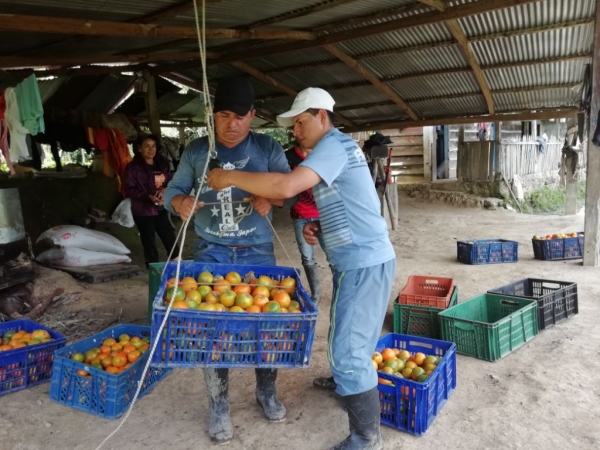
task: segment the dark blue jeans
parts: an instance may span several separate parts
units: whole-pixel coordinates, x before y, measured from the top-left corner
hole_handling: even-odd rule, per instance
[[[274,253],[274,248],[272,243],[259,244],[246,247],[237,247],[239,248],[225,246],[210,242],[203,239],[197,239],[194,246],[194,261],[205,263],[238,264],[249,265],[268,265],[272,266],[276,265]]]

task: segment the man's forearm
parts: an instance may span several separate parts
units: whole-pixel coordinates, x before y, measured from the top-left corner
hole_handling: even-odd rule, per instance
[[[238,171],[227,171],[227,181],[231,184],[242,190],[249,192],[255,195],[274,200],[283,199],[294,196],[296,193],[291,193],[287,182],[287,178],[285,174],[271,173],[258,173]]]

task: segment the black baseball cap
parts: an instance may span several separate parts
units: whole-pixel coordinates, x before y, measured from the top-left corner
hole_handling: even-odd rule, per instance
[[[241,116],[244,116],[253,109],[254,97],[254,88],[247,78],[236,76],[223,78],[218,81],[214,101],[213,112],[230,111]]]

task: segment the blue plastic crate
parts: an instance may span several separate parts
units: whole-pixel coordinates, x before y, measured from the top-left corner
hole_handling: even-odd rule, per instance
[[[35,322],[27,319],[18,319],[12,321],[0,323],[0,336],[9,331],[18,331],[23,330],[30,333],[36,330],[46,330],[53,340],[46,343],[42,343],[27,347],[6,351],[0,353],[0,396],[50,381],[52,374],[52,366],[54,358],[54,351],[65,346],[66,338],[61,334]]]
[[[542,239],[532,239],[532,243],[534,252],[534,258],[541,260],[556,260],[579,259],[583,258],[584,246],[585,239],[582,232],[578,232],[578,236],[565,238],[541,240]]]
[[[425,433],[456,387],[456,347],[454,343],[413,336],[390,333],[380,338],[377,345],[376,351],[381,351],[385,348],[396,348],[414,353],[421,352],[427,355],[442,357],[442,361],[424,382],[417,382],[407,379],[379,372],[378,377],[392,382],[394,385],[377,384],[380,398],[381,422],[383,424],[414,435],[421,435]]]
[[[296,280],[296,300],[301,304],[302,312],[293,314],[239,313],[172,309],[161,336],[157,335],[167,309],[163,304],[166,280],[175,275],[176,263],[169,263],[153,305],[152,332],[152,341],[159,339],[158,350],[153,356],[153,364],[159,367],[200,368],[206,367],[219,368],[290,368],[305,367],[309,365],[318,312],[316,307],[303,288],[296,269],[284,267],[217,264],[182,262],[180,278],[191,276],[195,278],[204,271],[223,276],[232,271],[236,271],[243,277],[251,271],[257,276],[265,275],[278,280],[289,276]]]
[[[70,359],[73,354],[78,352],[82,353],[92,348],[100,346],[104,340],[112,337],[116,339],[120,334],[128,334],[132,336],[150,337],[150,327],[134,325],[122,324],[103,331],[57,351],[55,355],[54,366],[50,391],[50,398],[59,403],[107,419],[115,419],[121,416],[128,408],[136,392],[144,368],[148,359],[150,350],[144,354],[127,370],[119,374],[111,374]],[[161,380],[169,374],[170,369],[151,367],[147,372],[139,398],[143,397]],[[84,370],[90,374],[91,378],[78,375],[76,370]]]
[[[482,240],[457,241],[457,260],[462,263],[475,265],[486,264],[509,263],[518,261],[518,242],[514,241],[499,239],[480,239]]]

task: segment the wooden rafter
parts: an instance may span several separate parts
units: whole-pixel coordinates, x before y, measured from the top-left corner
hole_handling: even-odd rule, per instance
[[[379,80],[377,76],[346,54],[338,47],[334,45],[326,45],[324,48],[343,62],[350,68],[367,80],[379,91],[399,106],[402,110],[406,112],[409,117],[414,120],[418,120],[418,118],[412,110],[395,92]]]
[[[301,8],[251,23],[237,28],[242,29],[254,29],[274,24],[320,12],[346,4],[358,1],[356,0],[326,0],[312,6]]]
[[[246,63],[242,62],[236,62],[231,65],[249,74],[263,82],[272,86],[284,92],[289,96],[295,97],[297,95],[298,91],[287,85],[267,75],[250,65]],[[335,114],[340,120],[343,123],[348,126],[352,126],[355,124],[345,117],[339,114]]]
[[[470,37],[469,42],[473,43],[512,37],[568,28],[593,24],[592,19],[586,19],[569,22],[558,23],[537,27],[533,27],[490,34]],[[442,41],[399,48],[382,50],[382,51],[361,53],[353,56],[357,61],[407,53],[457,45],[455,40]],[[330,59],[330,60],[279,67],[265,72],[271,74],[279,72],[285,72],[338,64],[339,64],[339,59]]]
[[[199,52],[180,52],[176,53],[136,54],[112,55],[103,55],[97,56],[93,55],[71,56],[58,56],[0,57],[0,68],[48,67],[49,66],[74,66],[94,64],[107,64],[130,63],[153,62],[199,59]],[[208,57],[216,57],[219,55],[208,52]]]
[[[566,117],[574,113],[578,112],[578,108],[570,107],[551,109],[535,112],[526,112],[474,116],[446,118],[436,118],[417,121],[402,121],[359,124],[353,127],[349,127],[342,129],[346,133],[369,130],[398,129],[403,129],[413,127],[444,125],[465,124],[481,122],[523,121],[554,119]]]
[[[173,5],[172,5],[154,12],[125,21],[127,23],[136,23],[143,24],[154,23],[181,15],[187,12],[193,8],[193,0],[185,0]],[[24,53],[28,54],[50,49],[60,45],[63,47],[67,44],[77,43],[94,38],[91,36],[83,36],[77,35],[65,38],[46,44],[28,49]],[[217,3],[222,0],[207,0],[207,3]],[[144,52],[148,52],[146,49]]]
[[[492,70],[509,69],[515,67],[550,64],[575,60],[589,59],[592,56],[588,54],[586,55],[571,55],[562,57],[534,60],[530,60],[486,66],[481,68],[485,71]],[[383,83],[387,83],[421,78],[426,77],[444,75],[471,73],[471,68],[458,68],[454,69],[439,70],[395,76],[380,80]],[[338,84],[325,87],[328,91],[332,92],[337,90],[366,86],[371,83],[364,81],[358,81],[358,82]],[[268,96],[255,99],[259,102],[273,100],[283,96]]]
[[[457,20],[453,19],[445,21],[445,23],[451,33],[456,40],[460,49],[472,70],[475,77],[479,85],[487,104],[488,111],[491,115],[495,113],[495,107],[494,102],[488,83],[470,44],[465,34]]]
[[[438,10],[443,11],[446,9],[446,5],[444,1],[440,0],[418,0],[419,2],[432,7]]]
[[[65,34],[73,34],[97,36],[155,37],[168,38],[197,38],[197,31],[195,27],[185,27],[163,26],[155,24],[140,24],[52,17],[9,14],[0,14],[0,30]],[[251,30],[247,31],[239,30],[207,28],[205,32],[206,39],[253,39],[276,40],[311,40],[317,38],[314,33],[300,31],[258,30]]]
[[[311,40],[275,45],[258,49],[242,49],[225,54],[221,57],[210,61],[212,65],[265,57],[307,49],[319,47],[330,44],[387,33],[402,29],[443,22],[448,19],[460,18],[539,1],[541,0],[496,0],[492,2],[476,2],[464,4],[450,8],[443,12],[434,10],[426,13],[401,18],[382,23],[376,23],[359,28],[345,30],[323,35]],[[177,71],[197,67],[192,63],[180,63],[164,69],[167,71]]]
[[[233,52],[214,61],[215,64],[268,56],[324,46],[325,45],[387,33],[394,31],[425,25],[443,22],[447,20],[457,19],[505,8],[536,2],[541,0],[496,0],[494,1],[476,2],[468,3],[446,9],[446,11],[433,11],[408,17],[401,18],[383,23],[377,23],[359,28],[345,30],[320,36],[317,39],[270,46],[250,51]]]

